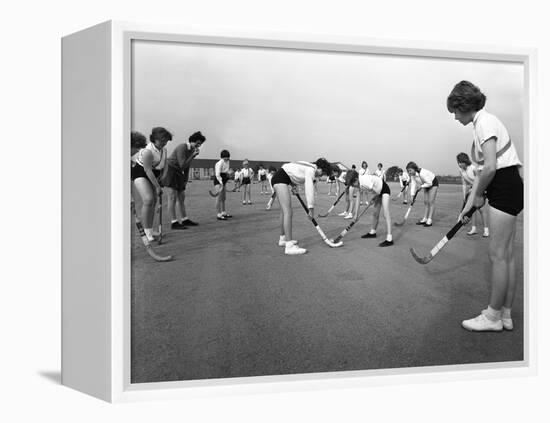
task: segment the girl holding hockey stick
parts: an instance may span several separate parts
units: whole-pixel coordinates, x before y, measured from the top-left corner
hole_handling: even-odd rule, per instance
[[[484,193],[487,192],[489,221],[491,236],[489,246],[489,256],[491,264],[491,289],[488,307],[477,317],[462,322],[463,328],[473,331],[501,331],[502,329],[513,330],[511,311],[515,295],[516,281],[516,270],[514,254],[514,245],[516,230],[517,216],[523,209],[523,182],[518,170],[522,165],[514,145],[506,128],[498,118],[484,109],[486,97],[477,86],[468,81],[460,81],[453,89],[447,99],[447,109],[464,127],[472,122],[473,128],[472,161],[477,164],[478,170],[471,192],[458,219],[466,223],[469,219],[464,215],[473,207],[482,207],[485,202]]]
[[[398,196],[398,197],[402,195],[403,197],[403,204],[407,204],[410,196],[409,190],[408,188],[410,184],[410,178],[408,172],[403,172],[403,170],[399,168],[398,176],[401,190],[399,195]]]
[[[423,218],[417,222],[417,225],[422,225],[426,227],[432,226],[432,220],[435,209],[435,202],[439,185],[438,180],[434,173],[426,169],[418,167],[416,163],[411,161],[407,164],[406,169],[411,179],[411,195],[415,195],[418,190],[423,189],[424,191],[424,198],[425,210]]]
[[[473,165],[469,157],[466,153],[459,153],[457,156],[457,163],[461,172],[463,195],[463,207],[465,206],[469,196],[471,193],[474,181],[477,173],[477,169],[475,165]],[[482,209],[477,209],[473,217],[472,222],[473,223],[471,228],[467,235],[473,235],[477,233],[476,220],[476,215],[479,215],[482,224],[484,228],[483,237],[489,237],[489,229],[486,225]]]
[[[247,204],[250,205],[252,204],[251,199],[251,185],[252,179],[254,172],[249,166],[249,162],[246,158],[243,162],[243,167],[240,173],[240,184],[243,188],[243,199],[242,203],[243,205]],[[246,202],[248,197],[248,203]]]
[[[377,237],[377,228],[379,221],[380,211],[383,210],[384,215],[386,222],[387,232],[385,240],[378,245],[381,247],[386,247],[394,245],[391,230],[391,218],[389,208],[391,192],[389,187],[381,176],[365,174],[360,176],[356,173],[349,179],[350,193],[350,198],[352,195],[352,190],[364,190],[366,197],[366,204],[368,204],[368,194],[371,193],[376,197],[371,200],[374,201],[374,210],[371,230],[360,237],[365,239]],[[354,219],[358,219],[358,215],[360,202],[356,199],[354,211]]]
[[[314,163],[302,161],[298,162],[286,163],[276,172],[271,181],[273,187],[277,198],[281,207],[280,222],[280,234],[278,245],[285,248],[285,254],[290,255],[299,255],[308,252],[305,248],[299,247],[297,241],[293,240],[292,231],[292,214],[291,196],[292,190],[295,190],[297,185],[304,185],[307,207],[309,211],[308,215],[310,219],[314,219],[314,179],[323,175],[329,176],[338,172],[326,159],[320,158]]]
[[[162,169],[164,168],[166,160],[166,145],[172,138],[172,134],[164,128],[160,127],[156,127],[152,129],[149,143],[132,157],[133,166],[131,173],[131,178],[136,189],[142,200],[141,219],[143,223],[145,233],[149,241],[154,241],[154,236],[152,231],[156,198],[162,196],[162,189],[158,181]]]
[[[215,177],[213,181],[216,191],[216,202],[217,220],[226,220],[233,216],[226,212],[225,206],[226,196],[226,184],[229,178],[228,175],[230,167],[230,151],[223,149],[220,154],[220,160],[215,165]]]

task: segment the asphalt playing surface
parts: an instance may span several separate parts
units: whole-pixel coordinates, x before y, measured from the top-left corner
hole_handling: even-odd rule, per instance
[[[301,256],[285,256],[283,248],[277,246],[279,234],[279,206],[276,199],[271,212],[264,209],[270,195],[259,195],[259,184],[252,185],[253,205],[242,206],[242,192],[228,192],[227,209],[234,217],[227,221],[216,221],[215,200],[209,196],[211,181],[194,181],[188,185],[186,203],[188,216],[200,225],[183,231],[170,231],[166,197],[164,203],[164,242],[160,247],[153,243],[157,253],[174,255],[174,261],[159,264],[148,256],[134,228],[132,232],[131,345],[131,383],[270,375],[517,361],[523,360],[523,214],[517,219],[516,254],[518,288],[513,310],[514,330],[497,333],[472,333],[461,328],[461,321],[476,316],[488,304],[489,280],[488,240],[478,235],[468,236],[464,227],[427,266],[416,263],[408,251],[411,246],[421,255],[426,255],[454,224],[462,202],[460,185],[440,185],[433,227],[425,228],[414,224],[423,214],[424,206],[421,192],[405,226],[393,228],[394,246],[385,248],[377,247],[386,237],[385,221],[381,212],[377,239],[360,239],[369,230],[372,212],[368,211],[346,236],[342,248],[331,248],[323,243],[297,200],[293,197],[293,236],[309,252]],[[336,216],[344,207],[343,199],[328,218],[316,219],[329,237],[336,236],[350,221]],[[328,185],[320,182],[315,213],[325,212],[336,198],[327,196]],[[402,220],[408,206],[391,201],[392,221]],[[390,183],[393,197],[398,191],[398,184]]]

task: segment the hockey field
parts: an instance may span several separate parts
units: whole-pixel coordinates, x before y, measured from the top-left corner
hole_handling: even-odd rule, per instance
[[[421,255],[427,254],[454,224],[462,202],[461,185],[440,185],[433,225],[430,229],[415,225],[424,212],[423,193],[419,195],[405,226],[393,228],[394,247],[378,248],[386,233],[384,216],[381,212],[377,239],[360,239],[370,228],[371,210],[367,212],[345,237],[343,247],[331,248],[324,244],[294,197],[293,237],[309,252],[301,256],[285,256],[283,248],[277,246],[279,234],[279,206],[276,199],[270,212],[264,209],[270,195],[259,195],[259,184],[252,185],[252,205],[242,206],[242,192],[227,192],[227,210],[234,217],[226,221],[216,221],[215,201],[207,192],[212,186],[210,181],[194,181],[187,186],[186,201],[188,216],[200,225],[181,231],[171,231],[166,195],[163,210],[164,236],[163,245],[152,244],[158,253],[174,255],[172,262],[158,263],[148,256],[132,223],[131,350],[131,379],[132,383],[271,375],[520,361],[524,358],[523,279],[523,213],[519,215],[516,240],[517,295],[513,310],[514,330],[497,333],[472,333],[461,328],[461,321],[477,316],[488,303],[489,279],[488,239],[481,236],[482,227],[474,237],[466,235],[469,225],[461,230],[429,264],[422,265],[413,260],[408,248],[413,247]],[[316,219],[329,238],[336,236],[350,221],[336,215],[344,208],[343,198],[329,217]],[[326,212],[336,197],[327,197],[328,185],[319,182],[315,213]],[[408,208],[398,200],[390,204],[393,222],[401,220]],[[398,183],[389,183],[393,197],[398,191]]]

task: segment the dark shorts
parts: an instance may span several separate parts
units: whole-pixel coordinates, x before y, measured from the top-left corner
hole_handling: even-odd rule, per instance
[[[434,187],[438,187],[439,185],[439,183],[437,177],[434,177],[433,181],[432,182],[432,186],[427,188],[423,188],[427,191]]]
[[[225,186],[228,180],[229,179],[227,174],[225,173],[220,173],[221,179],[222,177],[223,186]],[[219,182],[215,175],[213,177],[213,182],[214,186],[219,185],[221,184]]]
[[[131,168],[131,180],[134,181],[134,180],[142,177],[144,178],[148,178],[147,174],[145,172],[144,168],[140,164],[136,164],[135,166]],[[161,170],[156,169],[152,169],[153,173],[157,179],[158,179],[161,173]]]
[[[266,175],[261,175],[260,177],[260,181],[262,181],[262,182],[267,180]]]
[[[179,192],[185,191],[186,186],[188,178],[186,174],[184,174],[178,169],[168,165],[165,169],[159,181],[162,186],[167,187],[174,189]]]
[[[250,177],[243,177],[242,181],[242,185],[247,185],[251,183]]]
[[[380,195],[386,194],[390,195],[391,194],[390,189],[388,185],[384,180],[383,183],[382,189]]]
[[[509,167],[498,169],[493,179],[487,188],[487,196],[490,206],[511,215],[516,216],[522,211],[524,206],[523,201],[523,181],[520,176],[517,165]]]
[[[280,168],[274,175],[271,180],[271,185],[273,186],[276,184],[281,184],[292,185],[291,179],[290,178],[283,168]]]

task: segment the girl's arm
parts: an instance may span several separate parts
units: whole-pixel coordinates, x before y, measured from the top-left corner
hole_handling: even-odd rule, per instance
[[[216,178],[219,182],[222,187],[223,187],[223,180],[221,176],[221,166],[220,162],[217,162],[215,166],[215,176]]]
[[[476,191],[474,191],[476,198],[482,198],[483,194],[493,179],[496,173],[497,158],[496,157],[496,137],[491,137],[481,145],[484,159],[485,160],[483,168],[481,171],[480,170],[476,179],[480,179],[479,180]]]
[[[467,188],[467,186],[465,178],[464,178],[461,173],[462,180],[462,184],[463,198],[464,199],[466,198]]]
[[[153,156],[151,152],[145,149],[142,154],[142,161],[145,172],[148,178],[155,188],[157,192],[157,194],[162,193],[162,189],[158,181],[153,172],[152,167]]]
[[[304,185],[305,189],[305,193],[307,205],[311,212],[312,217],[313,216],[314,200],[314,185],[313,181],[315,177],[315,170],[311,168],[307,168],[305,172],[305,181]]]

